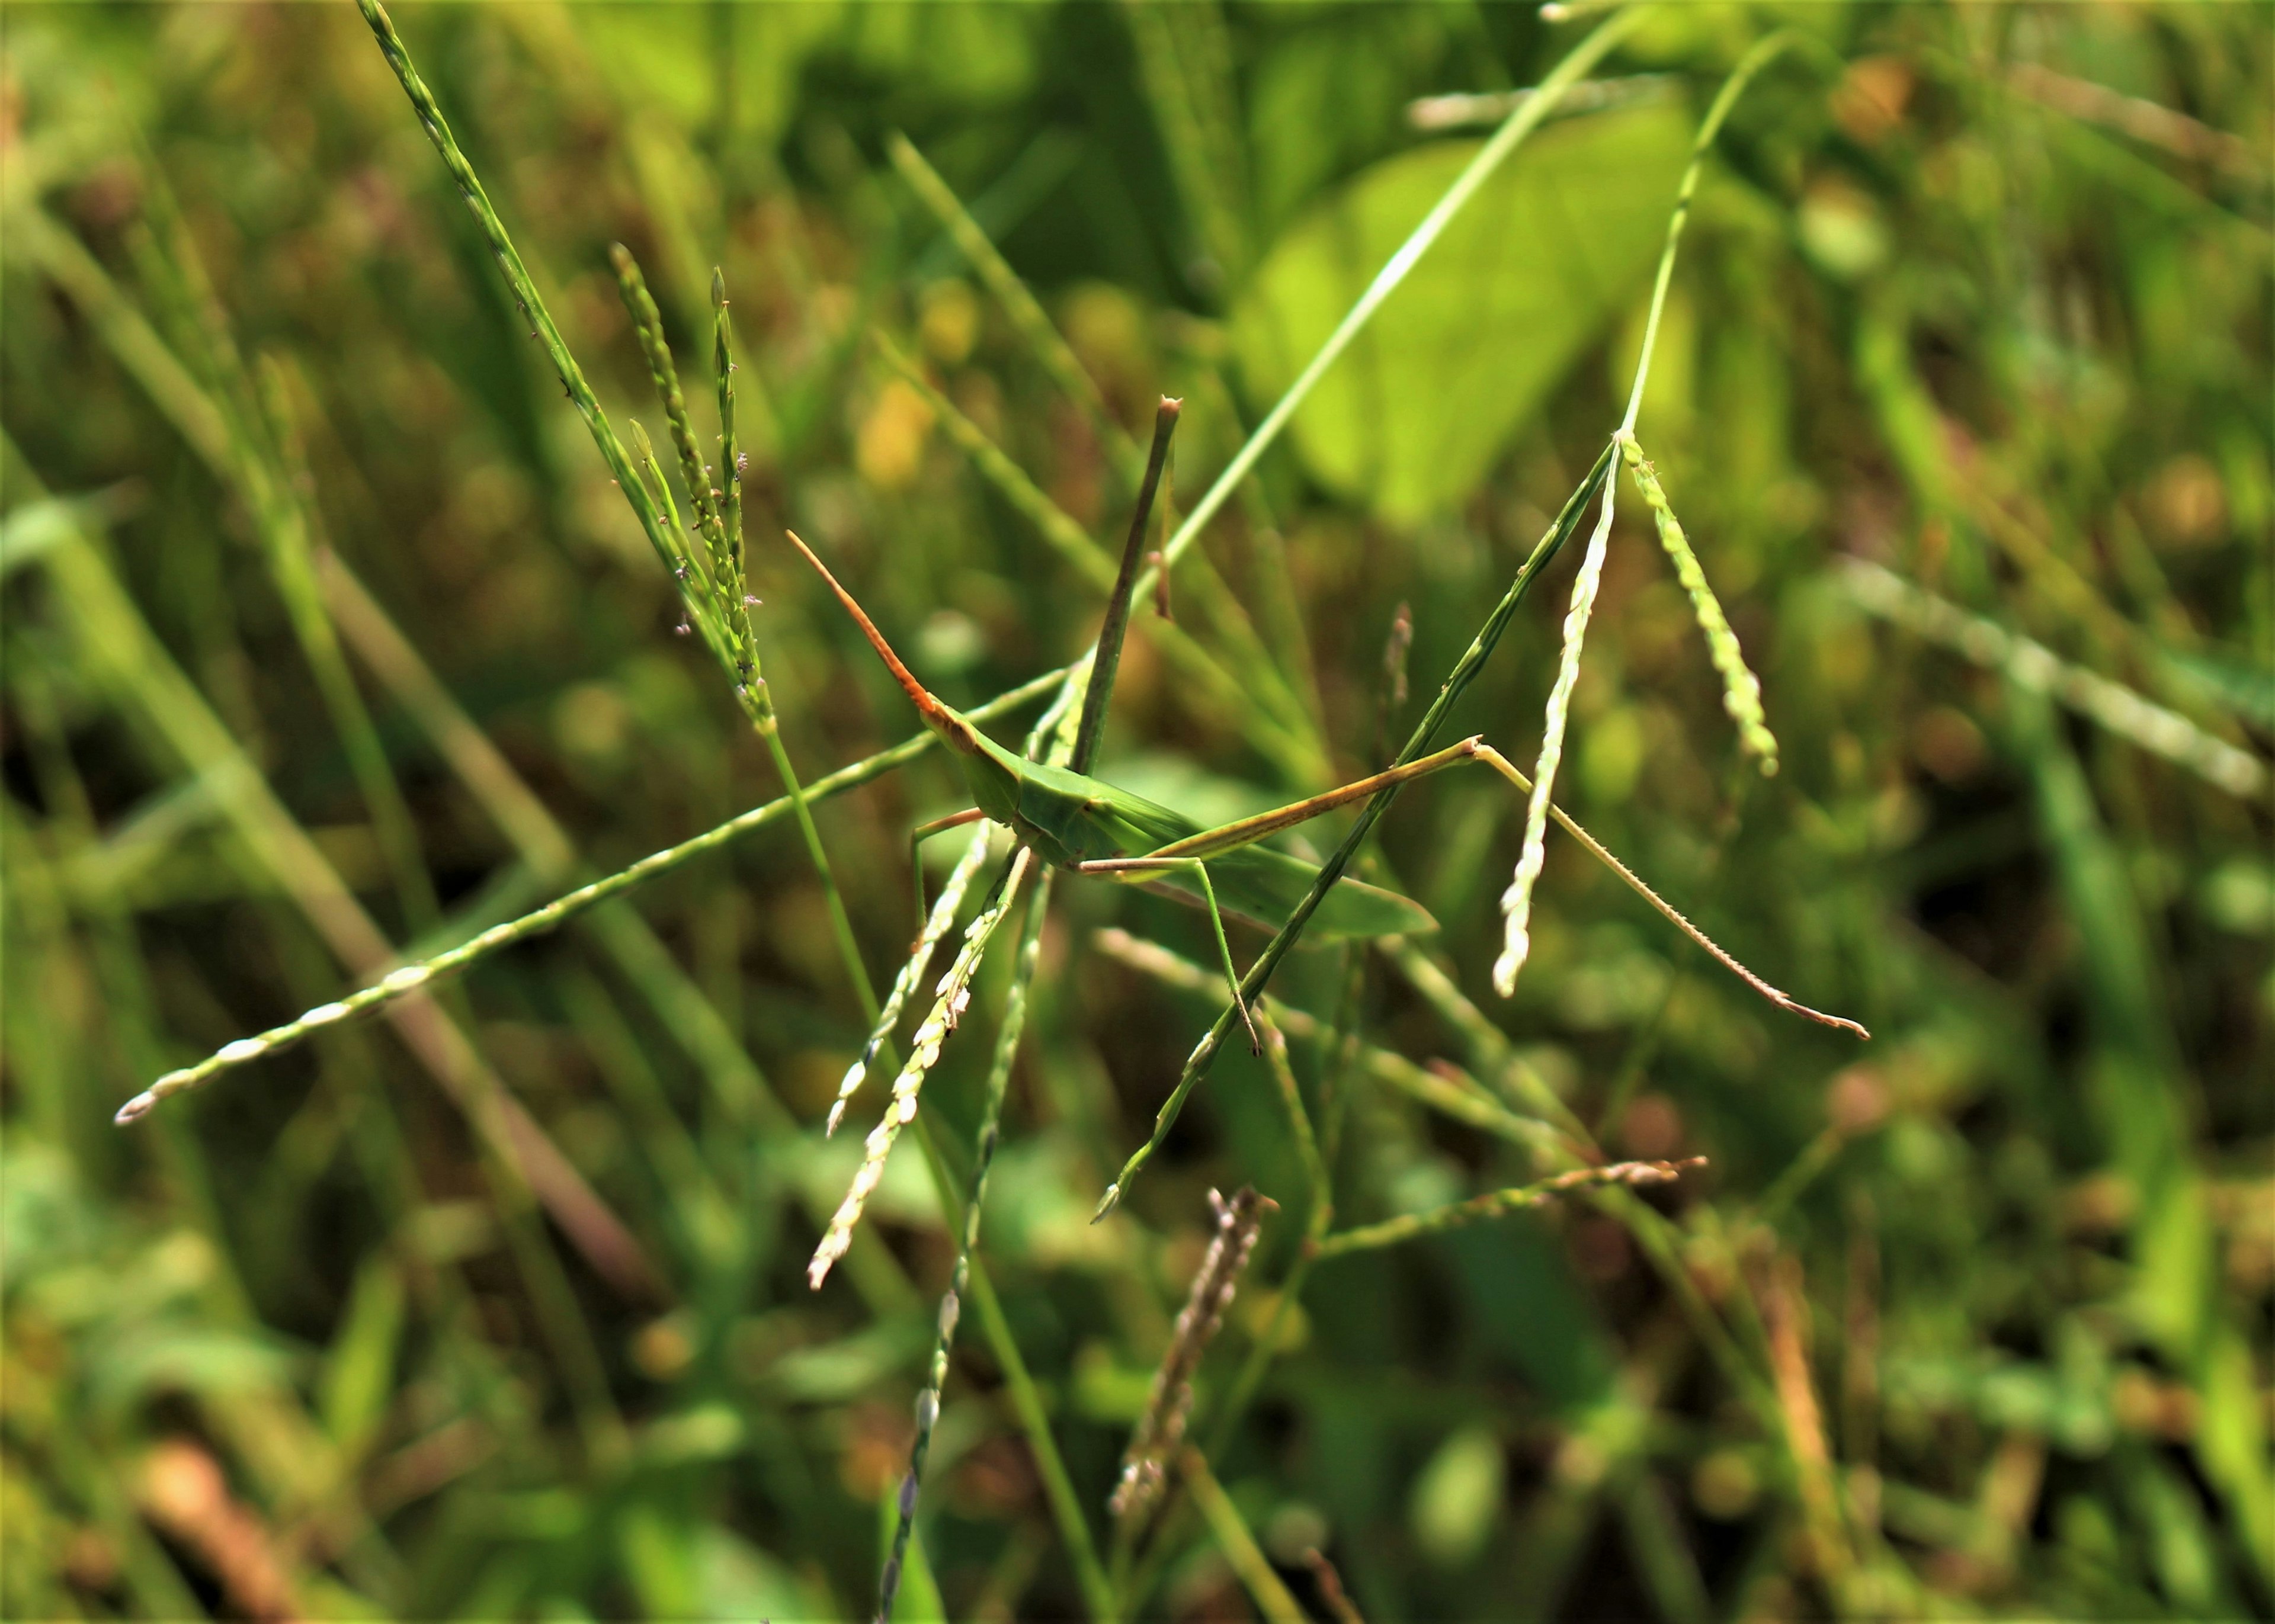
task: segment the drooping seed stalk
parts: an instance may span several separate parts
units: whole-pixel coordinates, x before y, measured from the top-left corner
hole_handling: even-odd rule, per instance
[[[1457,1203],[1327,1235],[1318,1243],[1315,1255],[1321,1261],[1356,1251],[1389,1246],[1523,1209],[1543,1205],[1575,1190],[1604,1185],[1645,1186],[1674,1182],[1685,1170],[1705,1165],[1704,1156],[1679,1161],[1633,1161],[1574,1169],[1528,1185],[1491,1192]]]
[[[1760,681],[1748,665],[1735,635],[1657,477],[1656,471],[1631,434],[1621,441],[1623,459],[1651,514],[1659,538],[1690,602],[1697,622],[1707,640],[1711,660],[1723,680],[1725,709],[1738,727],[1742,748],[1757,758],[1763,776],[1775,775],[1779,762],[1777,741],[1765,722]]]
[[[1426,754],[1449,712],[1476,678],[1531,586],[1574,533],[1588,502],[1606,485],[1612,472],[1612,449],[1607,443],[1451,671],[1394,765],[1403,765]],[[1252,1005],[1328,890],[1334,886],[1401,786],[1392,784],[1366,802],[1338,848],[1321,866],[1310,891],[1251,966],[1240,986],[1241,1000]],[[1192,1090],[1209,1069],[1226,1037],[1240,1019],[1236,1007],[1228,1004],[1185,1062],[1177,1084],[1159,1111],[1150,1137],[1127,1161],[1102,1197],[1092,1220],[1102,1219],[1118,1203],[1129,1182],[1161,1145]]]
[[[514,920],[490,928],[457,948],[390,972],[378,982],[263,1032],[235,1040],[198,1064],[167,1074],[119,1108],[115,1120],[122,1125],[141,1119],[161,1100],[254,1060],[280,1051],[320,1028],[375,1011],[432,983],[459,973],[512,945],[550,931],[570,918],[794,812],[791,798],[785,795],[564,895]],[[807,793],[808,802],[830,798],[917,759],[937,742],[928,730],[817,781]],[[1065,672],[1058,669],[1040,676],[966,714],[975,721],[989,720],[1062,684]]]
[[[1502,997],[1509,997],[1530,950],[1530,915],[1533,891],[1545,861],[1545,834],[1549,802],[1562,752],[1569,706],[1598,590],[1614,510],[1615,477],[1606,483],[1600,517],[1576,581],[1565,623],[1558,672],[1548,701],[1518,865],[1500,903],[1505,922],[1504,946],[1493,968],[1493,982]],[[1611,442],[1618,454],[1635,465],[1634,434],[1682,232],[1705,157],[1730,110],[1755,73],[1801,36],[1784,29],[1758,41],[1728,77],[1702,122],[1681,181],[1654,281],[1644,334],[1624,416]],[[1717,603],[1713,613],[1723,627],[1720,646],[1711,626],[1706,631],[1719,668],[1726,653],[1745,669]],[[1737,716],[1748,707],[1726,674],[1726,700]],[[1769,739],[1767,762],[1774,762],[1774,742],[1757,719],[1759,736],[1747,735],[1750,746]],[[1759,718],[1758,684],[1755,684],[1750,712]],[[1659,510],[1667,511],[1662,493]]]
[[[1543,79],[1535,96],[1510,116],[1402,243],[1164,546],[1159,570],[1173,568],[1281,433],[1317,384],[1493,173],[1549,114],[1564,94],[1645,18],[1651,7],[1632,5],[1605,20]],[[1506,595],[1489,617],[1400,757],[1401,763],[1425,753],[1450,705],[1468,687],[1534,578],[1576,527],[1578,514],[1612,471],[1608,444]],[[1251,1003],[1397,791],[1394,785],[1367,804],[1298,908],[1255,961],[1242,985],[1241,1000]],[[1130,1159],[1102,1196],[1093,1220],[1111,1212],[1130,1179],[1157,1151],[1194,1086],[1206,1073],[1239,1012],[1229,1003],[1189,1057],[1145,1143]],[[1150,572],[1137,584],[1140,593],[1151,590],[1155,577]]]
[[[1500,900],[1505,923],[1504,945],[1492,971],[1493,985],[1503,998],[1513,994],[1515,978],[1530,953],[1529,918],[1534,887],[1545,864],[1545,835],[1553,787],[1561,763],[1571,696],[1576,683],[1583,645],[1599,585],[1614,513],[1616,478],[1607,477],[1602,484],[1599,516],[1576,578],[1564,625],[1559,666],[1547,703],[1541,747],[1534,768],[1519,859],[1511,883]]]
[[[1167,1465],[1180,1449],[1194,1396],[1192,1380],[1233,1297],[1259,1234],[1262,1218],[1277,1205],[1245,1186],[1228,1200],[1212,1190],[1210,1198],[1215,1221],[1213,1236],[1173,1329],[1172,1339],[1153,1377],[1146,1403],[1125,1451],[1122,1474],[1108,1506],[1117,1521],[1133,1525],[1142,1521],[1165,1487]]]

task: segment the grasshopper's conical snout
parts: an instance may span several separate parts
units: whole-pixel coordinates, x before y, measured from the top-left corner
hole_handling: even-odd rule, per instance
[[[927,723],[941,727],[949,724],[952,713],[916,679],[856,600],[847,591],[815,554],[793,531],[784,533],[820,577],[865,635],[888,668],[898,681]]]

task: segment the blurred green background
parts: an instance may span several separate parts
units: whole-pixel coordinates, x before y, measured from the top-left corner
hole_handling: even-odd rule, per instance
[[[1707,163],[1638,429],[1762,679],[1783,771],[1741,759],[1690,610],[1630,492],[1583,673],[1561,798],[1640,872],[1776,984],[1864,1022],[1863,1046],[1757,1001],[1552,832],[1531,962],[1511,1002],[1487,968],[1522,812],[1485,774],[1410,790],[1383,824],[1377,870],[1426,903],[1443,933],[1401,951],[1297,953],[1293,1068],[1339,1101],[1337,1227],[1419,1212],[1548,1171],[1507,1130],[1503,1091],[1550,1091],[1606,1157],[1705,1157],[1680,1183],[1322,1261],[1281,1302],[1311,1218],[1302,1167],[1270,1072],[1228,1054],[1120,1214],[1087,1223],[1217,1007],[1149,973],[1121,930],[1206,963],[1197,915],[1106,887],[1057,888],[980,1250],[1091,1537],[1206,1234],[1206,1190],[1252,1182],[1281,1203],[1199,1382],[1193,1437],[1296,1605],[1334,1617],[1304,1552],[1323,1549],[1367,1619],[2264,1618],[2275,1606],[2270,20],[2260,6],[1675,6],[1649,18],[1500,172],[1295,419],[1180,572],[1173,608],[1204,660],[1165,660],[1150,608],[1136,616],[1102,775],[1212,818],[1308,794],[1385,760],[1617,421],[1674,185],[1697,116],[1747,45],[1792,25]],[[344,1025],[127,1129],[109,1114],[157,1075],[779,793],[384,62],[345,5],[0,8],[0,839],[5,839],[0,1607],[10,1617],[865,1617],[952,1244],[913,1146],[903,1144],[852,1258],[818,1295],[803,1267],[859,1152],[819,1122],[864,1028],[820,889],[786,823],[499,958],[442,992],[424,1023]],[[1527,7],[1308,4],[405,6],[396,16],[606,410],[661,429],[608,265],[612,240],[646,264],[691,391],[708,374],[709,271],[723,266],[741,343],[758,631],[792,756],[809,782],[912,730],[906,703],[776,537],[814,540],[915,666],[953,702],[975,702],[1074,656],[1102,605],[1037,515],[1107,541],[1128,511],[1121,437],[1184,399],[1181,512],[1239,444],[1504,109],[1581,37]],[[1085,1600],[1036,1449],[969,1311],[928,1472],[921,1545],[897,1617],[1083,1616]],[[819,812],[871,975],[888,978],[911,931],[905,831],[963,803],[929,757]],[[1131,1616],[1218,1620],[1285,1607],[1181,1499],[1163,1522]],[[1555,660],[1568,555],[1453,720],[1529,764]],[[985,972],[926,1104],[964,1167],[1008,949]],[[902,133],[970,210],[1074,358],[1024,324],[911,179]],[[542,1216],[494,1147],[534,1132],[590,1187],[580,1229]],[[2033,646],[1873,613],[1859,557]],[[1393,620],[1408,606],[1414,699],[1392,692]]]

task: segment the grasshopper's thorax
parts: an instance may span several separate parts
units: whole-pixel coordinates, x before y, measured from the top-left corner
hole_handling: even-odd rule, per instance
[[[988,738],[956,710],[935,699],[920,707],[925,722],[948,747],[978,807],[990,820],[1008,826],[1024,837],[1019,805],[1020,759]]]

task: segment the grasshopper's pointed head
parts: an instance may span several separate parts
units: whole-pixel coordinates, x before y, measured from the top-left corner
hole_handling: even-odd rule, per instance
[[[841,585],[814,553],[794,532],[784,533],[840,601],[911,700],[926,724],[951,746],[968,754],[978,754],[979,747],[970,723],[959,714],[938,699],[916,679],[851,594]]]

